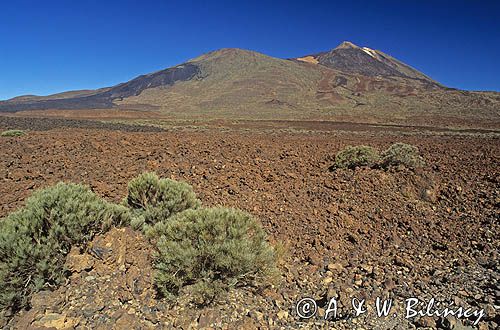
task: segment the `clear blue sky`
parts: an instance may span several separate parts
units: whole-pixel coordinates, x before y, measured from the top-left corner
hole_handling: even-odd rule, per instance
[[[381,50],[411,65],[450,87],[473,90],[500,90],[500,1],[395,1],[254,1],[126,1],[45,1],[3,1],[0,5],[0,100],[23,94],[43,95],[73,89],[88,89],[108,86],[128,80],[138,75],[172,66],[211,50],[226,47],[235,47],[254,50],[276,57],[289,58],[331,49],[346,39],[359,45]]]

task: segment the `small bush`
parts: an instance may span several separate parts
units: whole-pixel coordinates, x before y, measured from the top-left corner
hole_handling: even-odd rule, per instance
[[[12,137],[21,136],[25,134],[25,132],[21,130],[6,130],[8,131],[3,131],[0,135],[4,137]]]
[[[340,168],[346,168],[353,169],[357,167],[364,167],[362,166],[372,167],[376,166],[380,158],[378,151],[372,147],[366,146],[360,145],[362,146],[349,146],[344,149],[338,153],[335,158],[335,167]]]
[[[418,148],[412,145],[407,144],[403,143],[395,143],[382,153],[382,167],[387,168],[394,166],[398,166],[403,165],[408,168],[415,168],[422,167],[425,163],[422,157],[420,156]]]
[[[276,254],[273,248],[266,242],[266,235],[255,219],[248,214],[239,210],[222,208],[188,210],[174,216],[167,221],[163,221],[158,223],[147,232],[148,236],[156,241],[157,252],[155,264],[156,271],[155,280],[158,291],[162,296],[174,298],[185,285],[193,301],[200,305],[205,305],[210,303],[223,292],[234,286],[258,286],[276,272]]]
[[[27,201],[25,207],[0,220],[0,309],[9,308],[16,310],[28,306],[31,294],[45,288],[57,286],[65,280],[66,274],[64,267],[65,257],[69,252],[72,245],[86,243],[96,234],[115,224],[120,225],[129,223],[129,213],[125,207],[105,202],[92,192],[85,186],[73,184],[60,183],[54,186],[35,192]]]
[[[129,182],[128,187],[128,195],[125,201],[126,206],[130,207],[134,211],[136,216],[132,223],[133,229],[139,229],[147,225],[152,225],[186,209],[199,207],[201,203],[197,198],[192,188],[189,184],[169,179],[160,179],[155,173],[144,173]]]

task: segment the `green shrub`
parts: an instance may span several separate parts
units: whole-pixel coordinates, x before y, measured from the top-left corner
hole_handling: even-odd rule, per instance
[[[190,208],[197,208],[201,204],[193,190],[189,184],[169,179],[161,179],[154,173],[143,173],[136,178],[130,181],[128,185],[128,194],[125,201],[125,205],[132,209],[135,214],[135,218],[132,223],[133,229],[141,229],[145,225],[150,226],[175,214]]]
[[[194,302],[201,305],[209,304],[218,296],[232,287],[239,286],[257,286],[269,279],[271,275],[276,274],[276,253],[266,240],[266,234],[255,219],[245,212],[233,209],[219,208],[188,210],[177,214],[167,221],[159,222],[146,233],[156,242],[157,252],[155,262],[156,275],[155,282],[159,293],[163,296],[171,298],[176,297],[184,286]]]
[[[335,167],[340,168],[346,168],[353,169],[357,167],[364,167],[362,166],[372,167],[376,166],[380,158],[378,151],[371,147],[362,145],[360,146],[349,146],[336,154],[335,161]]]
[[[8,131],[3,131],[0,135],[4,137],[13,137],[20,136],[25,134],[25,132],[21,130],[6,130]]]
[[[395,143],[382,153],[382,167],[387,168],[392,166],[396,166],[403,165],[409,168],[415,168],[422,167],[425,163],[422,157],[420,156],[418,148],[412,145],[407,144],[403,143]]]
[[[31,294],[45,288],[57,286],[65,280],[66,274],[64,269],[65,257],[69,252],[72,245],[86,243],[96,234],[108,228],[112,225],[121,225],[129,223],[129,213],[125,207],[105,202],[92,192],[85,186],[73,184],[60,183],[54,186],[35,192],[27,201],[25,207],[0,220],[0,309],[9,308],[16,310],[28,306]]]

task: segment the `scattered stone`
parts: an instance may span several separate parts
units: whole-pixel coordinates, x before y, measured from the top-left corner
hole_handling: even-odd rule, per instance
[[[418,319],[415,323],[418,326],[416,327],[430,328],[434,329],[436,327],[436,323],[434,319],[431,317],[426,316]]]
[[[285,320],[287,319],[289,314],[288,311],[287,311],[282,310],[277,313],[277,315],[279,320]]]
[[[329,271],[340,273],[345,268],[339,263],[329,263],[327,267]]]
[[[42,133],[34,131],[21,140],[14,140],[2,145],[0,177],[1,217],[19,207],[30,193],[25,187],[37,187],[63,180],[80,182],[83,178],[100,195],[111,201],[120,202],[130,178],[152,167],[160,174],[193,183],[206,205],[226,204],[252,211],[261,221],[273,240],[287,242],[287,257],[281,262],[282,280],[262,292],[251,288],[233,288],[221,304],[202,308],[187,304],[182,295],[177,302],[157,298],[154,286],[150,242],[132,229],[113,230],[97,237],[87,246],[71,250],[65,267],[72,273],[59,289],[48,287],[32,296],[32,310],[18,312],[0,327],[7,329],[28,329],[48,315],[55,314],[53,321],[61,323],[62,317],[79,319],[78,329],[111,329],[117,324],[126,328],[201,328],[200,324],[209,324],[206,328],[317,328],[412,329],[416,324],[433,329],[442,325],[436,321],[423,318],[412,324],[402,318],[374,318],[372,313],[353,322],[342,320],[326,322],[320,319],[325,312],[328,299],[336,297],[341,311],[350,308],[351,297],[365,298],[373,306],[374,297],[391,298],[402,307],[405,298],[414,296],[427,301],[433,297],[447,303],[484,308],[487,315],[478,325],[481,330],[498,328],[498,312],[494,306],[500,295],[498,265],[498,185],[500,181],[497,168],[498,143],[491,138],[441,136],[437,138],[411,131],[403,138],[420,146],[425,159],[439,165],[425,167],[421,171],[364,169],[327,171],[332,155],[345,143],[336,137],[347,133],[335,132],[299,136],[277,133],[270,138],[264,134],[202,133],[169,132],[131,135],[108,131],[104,134],[90,130],[54,130]],[[304,296],[318,300],[318,318],[303,322],[296,316],[295,305]],[[371,131],[369,142],[380,149],[393,142],[398,136],[379,136],[377,131]],[[366,141],[365,133],[348,134],[352,143]],[[436,175],[439,166],[436,184],[429,184],[426,176]],[[460,320],[453,327],[469,326],[470,321]],[[212,322],[207,310],[213,310],[218,320]],[[288,156],[277,163],[276,159],[285,150]],[[435,193],[424,192],[422,202],[421,190],[437,188]],[[235,194],[225,193],[229,187]]]
[[[79,273],[83,271],[87,271],[91,270],[94,264],[93,258],[87,254],[79,254],[79,248],[73,247],[70,252],[67,258],[65,266],[67,267],[67,269],[73,272]]]
[[[33,322],[33,326],[43,327],[48,328],[54,328],[58,330],[66,330],[73,329],[79,323],[78,320],[79,319],[67,317],[65,314],[49,313],[43,316],[37,321]]]

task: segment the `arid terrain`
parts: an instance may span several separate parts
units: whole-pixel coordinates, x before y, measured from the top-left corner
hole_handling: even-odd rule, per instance
[[[10,309],[2,312],[0,325],[7,329],[163,329],[176,328],[274,329],[293,328],[384,329],[497,329],[500,324],[499,248],[500,226],[500,93],[492,91],[465,91],[447,87],[414,68],[381,51],[344,42],[329,51],[284,60],[249,50],[226,48],[206,53],[180,64],[140,76],[116,85],[92,90],[69,91],[46,96],[24,95],[0,102],[0,180],[0,218],[20,208],[33,192],[61,181],[83,183],[109,202],[121,203],[127,195],[127,182],[144,172],[156,172],[159,176],[190,183],[204,206],[235,207],[255,215],[279,253],[279,279],[274,283],[267,281],[265,287],[237,286],[213,305],[196,308],[185,293],[174,302],[158,299],[153,260],[157,246],[131,227],[115,228],[94,238],[90,244],[69,249],[55,248],[61,256],[56,270],[69,271],[65,285],[48,287],[46,279],[24,305],[29,310]],[[382,151],[399,142],[417,146],[426,166],[350,166],[349,170],[334,166],[336,154],[348,146],[368,145]],[[21,280],[3,280],[28,293],[37,281],[25,272]],[[30,252],[15,248],[21,239],[12,239],[13,254],[31,265]],[[392,307],[384,317],[376,315],[379,300],[392,301]],[[13,260],[8,274],[16,274],[20,265]],[[353,314],[355,302],[364,301],[356,318]],[[33,228],[33,217],[26,217],[26,228]],[[180,267],[164,272],[175,277]],[[456,318],[443,314],[446,309],[454,311]],[[336,315],[332,316],[332,303],[338,303]],[[414,308],[409,311],[408,304],[418,298]],[[16,219],[9,228],[22,227]],[[53,241],[69,242],[67,235]],[[23,237],[35,237],[36,230]]]
[[[32,308],[13,316],[4,329],[103,329],[208,328],[245,329],[329,328],[348,329],[411,329],[416,328],[469,329],[477,318],[417,317],[406,319],[402,309],[406,298],[415,297],[427,302],[433,297],[443,305],[483,310],[485,315],[474,328],[497,329],[500,324],[500,256],[500,143],[498,131],[430,129],[425,130],[409,126],[380,126],[347,123],[256,121],[221,121],[163,124],[159,125],[122,118],[120,123],[98,121],[0,116],[0,130],[17,128],[28,130],[22,137],[0,137],[0,218],[19,208],[33,191],[61,181],[83,182],[108,201],[120,202],[126,194],[127,181],[145,171],[154,171],[160,176],[185,181],[193,186],[203,204],[235,207],[248,211],[257,217],[274,243],[284,244],[285,252],[280,264],[281,278],[278,284],[256,292],[246,289],[234,289],[224,303],[199,309],[186,305],[182,298],[174,305],[155,299],[151,275],[150,245],[142,235],[129,228],[116,229],[95,238],[90,247],[72,250],[66,262],[70,272],[66,285],[36,294],[32,299]],[[347,145],[367,145],[383,149],[396,142],[410,143],[418,147],[426,163],[423,169],[331,169],[335,154]],[[322,317],[331,298],[339,299],[339,310],[350,310],[352,297],[367,300],[368,312],[357,318],[324,321]],[[297,316],[296,303],[304,297],[312,297],[318,306],[317,315],[307,320]],[[379,318],[373,313],[376,297],[394,299],[397,315]]]

